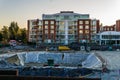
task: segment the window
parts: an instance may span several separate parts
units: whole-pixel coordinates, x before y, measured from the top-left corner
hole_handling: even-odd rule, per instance
[[[74,34],[74,31],[71,30],[67,33],[70,34]]]
[[[65,36],[64,35],[60,35],[60,40],[65,38]]]
[[[85,33],[88,34],[89,32],[89,30],[85,30]]]
[[[52,24],[51,29],[54,29],[54,26]]]
[[[85,35],[85,38],[89,38],[89,35]]]
[[[61,34],[65,34],[65,31],[64,30],[60,30],[59,33]]]
[[[85,29],[89,29],[89,26],[87,25],[86,24]]]
[[[74,15],[74,18],[79,18],[79,15]]]
[[[33,20],[32,25],[36,25],[36,21],[34,21]]]
[[[32,31],[31,34],[35,34],[35,31]]]
[[[42,31],[41,31],[38,33],[42,35]]]
[[[42,30],[42,26],[39,26],[39,29]]]
[[[83,30],[79,30],[79,33],[82,34],[83,32]]]
[[[96,31],[93,31],[93,33],[96,33]]]
[[[38,25],[42,25],[42,21],[40,21]]]
[[[45,30],[45,34],[48,34],[48,30]]]
[[[92,24],[94,27],[96,25],[96,21],[93,21]]]
[[[111,32],[113,29],[114,28],[111,28]]]
[[[83,35],[79,35],[79,38],[82,39],[83,37]]]
[[[45,35],[46,40],[48,37],[48,35]]]
[[[109,35],[102,35],[102,39],[109,39]]]
[[[74,29],[74,26],[68,26],[69,29]]]
[[[58,22],[60,23],[60,25],[64,25],[64,21]]]
[[[45,21],[45,24],[48,24],[48,21]]]
[[[42,35],[38,36],[42,39]]]
[[[93,27],[93,30],[96,30],[96,27]]]
[[[45,29],[48,29],[48,27],[49,26],[45,25]]]
[[[63,26],[59,26],[59,30],[65,30],[65,27]]]
[[[65,15],[64,18],[65,19],[69,19],[69,16]]]
[[[54,21],[51,21],[51,24],[54,24]]]
[[[68,23],[69,25],[73,25],[74,23],[74,21],[69,21]]]
[[[89,21],[85,21],[85,24],[89,24]]]
[[[59,21],[56,21],[56,25],[59,25]]]
[[[50,38],[54,38],[54,34],[53,36],[51,33]]]
[[[79,24],[83,24],[83,21],[79,21]]]
[[[55,17],[59,17],[59,15],[55,15]]]
[[[106,28],[103,29],[106,30]]]
[[[51,30],[51,33],[54,34],[54,30]]]
[[[33,38],[31,35],[30,38]]]
[[[70,39],[74,39],[74,36],[73,35],[69,35],[68,38]]]
[[[81,29],[83,29],[83,26],[81,25],[78,27]]]
[[[49,15],[45,15],[44,17],[47,18],[51,18],[53,16]]]
[[[77,21],[74,21],[74,25],[77,25]]]

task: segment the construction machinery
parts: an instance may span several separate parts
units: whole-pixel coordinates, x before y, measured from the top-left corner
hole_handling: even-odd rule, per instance
[[[71,49],[69,47],[65,46],[58,46],[58,50],[61,51],[69,51]]]

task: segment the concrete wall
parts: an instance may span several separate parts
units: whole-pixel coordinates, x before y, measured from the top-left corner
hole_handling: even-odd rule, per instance
[[[70,66],[76,66],[82,63],[82,61],[84,61],[87,57],[89,54],[74,53],[54,53],[50,52],[52,53],[46,52],[28,52],[27,54],[26,52],[25,59],[25,63],[31,63],[29,62],[37,63],[35,62],[39,63],[46,64],[48,59],[53,59],[54,60],[54,64],[62,65],[65,66],[69,65]]]

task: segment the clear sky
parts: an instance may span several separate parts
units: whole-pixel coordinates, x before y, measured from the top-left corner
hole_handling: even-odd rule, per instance
[[[27,27],[27,20],[31,19],[35,19],[40,18],[41,20],[42,14],[48,14],[59,13],[61,11],[73,11],[77,13],[86,14],[90,14],[90,17],[93,18],[99,19],[103,25],[110,25],[115,24],[115,21],[119,19],[120,19],[120,0],[0,0],[0,28],[4,26],[4,25],[9,26],[9,25],[12,21],[16,21],[20,27]]]

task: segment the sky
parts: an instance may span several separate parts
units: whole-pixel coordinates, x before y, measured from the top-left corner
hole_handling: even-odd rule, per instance
[[[18,23],[19,27],[23,27],[27,28],[27,20],[32,19],[42,19],[42,14],[50,14],[59,13],[61,11],[74,11],[75,13],[86,14],[90,14],[90,18],[94,18],[99,19],[102,24],[105,25],[111,25],[115,24],[116,20],[120,19],[120,0],[0,0],[0,28],[4,26],[9,26],[12,21],[14,21]]]

